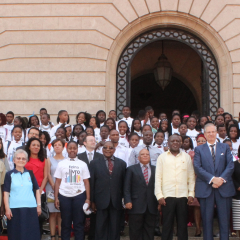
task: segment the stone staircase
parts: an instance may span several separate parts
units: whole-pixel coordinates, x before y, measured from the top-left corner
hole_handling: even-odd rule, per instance
[[[195,230],[196,230],[195,226],[191,227],[188,227],[188,236],[189,234],[188,240],[203,240],[203,237],[195,237]],[[130,227],[126,226],[124,232],[124,236],[121,236],[120,240],[130,240],[129,235],[129,228]],[[218,223],[216,218],[214,221],[214,232],[215,234],[219,232]],[[42,240],[50,240],[50,235],[43,235]],[[230,237],[229,240],[240,240],[240,237]],[[161,240],[161,237],[155,237],[154,240]],[[214,240],[220,240],[220,238],[219,237],[215,237]],[[173,240],[177,240],[178,239],[175,235],[173,238]],[[44,228],[48,228],[49,225],[45,225]],[[176,226],[174,230],[176,233]],[[74,240],[74,237],[70,239],[73,240]],[[86,240],[88,239],[86,235]],[[55,239],[58,240],[58,238]]]

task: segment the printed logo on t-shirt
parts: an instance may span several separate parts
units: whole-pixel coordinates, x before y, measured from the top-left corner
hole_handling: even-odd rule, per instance
[[[78,166],[69,166],[69,171],[65,173],[66,177],[65,178],[65,183],[75,184],[80,183],[81,179],[80,175],[80,171]]]

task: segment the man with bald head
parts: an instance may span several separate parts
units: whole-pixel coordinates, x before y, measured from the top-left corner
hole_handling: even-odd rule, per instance
[[[98,159],[91,161],[90,165],[90,169],[91,199],[91,206],[93,210],[97,212],[96,217],[96,225],[95,240],[116,240],[120,239],[120,223],[122,206],[123,190],[126,168],[126,163],[122,160],[114,156],[115,148],[113,143],[109,141],[104,143],[102,150],[103,152],[103,158]]]
[[[217,207],[218,216],[220,232],[220,240],[229,240],[230,211],[232,196],[235,196],[235,188],[233,183],[232,176],[234,169],[234,164],[232,160],[232,155],[229,147],[227,144],[221,143],[216,140],[217,132],[216,125],[209,123],[204,126],[204,134],[207,140],[206,143],[195,148],[194,164],[195,172],[197,176],[196,182],[195,195],[199,199],[202,217],[203,227],[203,236],[204,240],[213,240],[213,226],[214,208]]]
[[[168,140],[169,150],[158,157],[157,161],[155,181],[155,194],[158,201],[161,206],[163,219],[162,240],[171,240],[173,235],[172,231],[172,227],[174,223],[175,214],[177,219],[178,240],[184,240],[188,239],[188,232],[187,228],[188,204],[192,204],[194,196],[195,176],[192,161],[190,156],[185,152],[180,150],[181,144],[180,137],[177,135],[171,135]]]
[[[147,149],[149,151],[150,155],[150,161],[151,165],[156,166],[157,159],[159,155],[163,153],[163,151],[161,148],[157,148],[152,146],[153,136],[153,135],[152,131],[147,131],[143,133],[143,144],[133,149],[128,160],[128,166],[130,166],[139,163],[138,156],[139,156],[139,152],[143,149]]]
[[[158,202],[154,194],[155,174],[155,166],[150,165],[150,155],[148,149],[142,149],[139,153],[138,159],[139,163],[131,166],[127,169],[125,181],[124,186],[124,201],[129,214],[129,234],[131,240],[153,240],[154,238],[155,222],[158,211]]]

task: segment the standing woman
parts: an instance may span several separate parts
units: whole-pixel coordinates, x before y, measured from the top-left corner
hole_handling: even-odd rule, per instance
[[[32,172],[24,168],[28,160],[28,154],[23,150],[17,150],[14,155],[14,161],[16,168],[6,173],[4,184],[4,192],[5,214],[8,219],[7,223],[8,233],[8,240],[41,240],[38,219],[38,217],[41,213],[41,202],[38,183]]]
[[[7,130],[4,126],[6,123],[6,116],[2,113],[0,113],[0,137],[3,141],[4,143],[7,139],[8,133],[8,128]]]
[[[113,129],[117,130],[116,129],[116,123],[114,119],[113,118],[109,118],[105,121],[104,125],[107,125],[109,127],[110,131]]]
[[[172,134],[177,133],[179,134],[179,126],[181,123],[181,116],[177,113],[175,113],[172,117]]]
[[[100,132],[100,123],[98,119],[99,118],[93,117],[91,117],[89,122],[89,126],[92,126],[94,130],[95,134],[95,139],[97,143],[101,141]]]
[[[238,125],[230,125],[228,129],[227,130],[228,136],[232,142],[232,154],[234,157],[238,155],[238,151],[240,143],[239,136],[239,132]]]
[[[120,120],[118,123],[119,139],[119,144],[128,148],[129,148],[129,144],[128,140],[129,136],[129,128],[127,122],[123,120]]]
[[[85,215],[83,209],[84,202],[90,206],[90,188],[89,181],[90,175],[86,162],[81,161],[77,158],[78,146],[76,142],[70,141],[67,146],[68,158],[60,162],[57,167],[54,177],[56,178],[55,185],[55,207],[61,211],[62,222],[61,227],[61,235],[63,240],[70,240],[71,226],[73,221],[73,225],[75,237],[76,240],[84,240],[84,229]]]
[[[26,146],[26,151],[28,155],[29,159],[29,160],[25,166],[26,170],[32,170],[35,177],[37,181],[39,187],[39,191],[41,196],[41,203],[46,202],[45,185],[46,187],[47,181],[47,164],[46,164],[44,152],[42,143],[39,139],[34,137],[34,138],[29,139]],[[42,236],[42,231],[43,221],[39,220],[40,232]]]
[[[240,212],[240,148],[238,148],[238,160],[234,162],[234,171],[232,177],[234,185],[236,190],[236,194],[232,199],[232,207],[233,225],[233,230],[237,230],[240,235],[240,218],[239,220]]]
[[[56,209],[54,205],[54,201],[51,201],[49,197],[48,198],[49,194],[55,195],[54,194],[54,189],[55,179],[54,175],[59,162],[60,162],[65,159],[65,158],[62,153],[65,146],[65,141],[61,139],[57,139],[52,142],[52,145],[56,154],[55,156],[51,156],[50,159],[47,159],[48,169],[48,182],[46,186],[47,202],[50,214],[49,218],[50,232],[51,236],[51,240],[55,240],[56,230],[56,225],[58,225],[58,234],[59,234],[58,238],[61,238],[61,216],[60,211]]]

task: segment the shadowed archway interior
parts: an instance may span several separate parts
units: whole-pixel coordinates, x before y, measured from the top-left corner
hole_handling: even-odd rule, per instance
[[[132,116],[137,116],[139,110],[143,109],[143,106],[152,106],[155,111],[155,116],[158,116],[160,112],[165,112],[169,116],[171,116],[171,112],[175,109],[179,109],[183,113],[190,113],[195,110],[197,110],[197,104],[193,94],[189,88],[181,81],[175,77],[172,77],[172,79],[168,86],[163,90],[156,82],[153,73],[149,73],[138,77],[131,82],[131,102]]]

